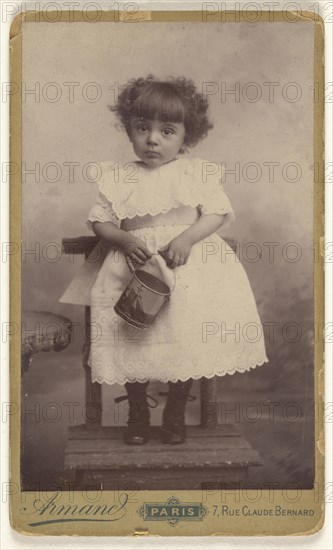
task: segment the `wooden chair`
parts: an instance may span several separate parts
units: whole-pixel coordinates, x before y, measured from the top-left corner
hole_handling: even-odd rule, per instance
[[[90,306],[85,306],[85,341],[83,349],[83,364],[85,375],[85,426],[70,428],[68,444],[66,449],[65,464],[67,468],[76,470],[78,484],[87,481],[99,482],[104,487],[113,487],[115,480],[122,485],[134,482],[138,488],[150,489],[177,488],[202,488],[202,482],[197,470],[201,468],[206,482],[213,478],[216,482],[216,475],[227,483],[233,483],[245,478],[249,467],[262,465],[259,456],[243,438],[237,426],[218,423],[218,411],[216,378],[200,380],[200,401],[201,419],[200,426],[188,427],[188,442],[178,447],[176,453],[174,447],[166,446],[159,443],[158,427],[153,427],[151,442],[141,447],[133,447],[125,445],[122,440],[122,427],[102,427],[102,385],[91,380],[91,370],[88,364],[90,348]],[[98,243],[97,237],[63,238],[62,247],[64,253],[81,255],[86,259]],[[152,467],[157,474],[153,479],[151,475]]]

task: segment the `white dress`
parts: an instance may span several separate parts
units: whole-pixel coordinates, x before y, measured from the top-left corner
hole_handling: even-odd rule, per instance
[[[113,249],[103,253],[97,262],[86,263],[59,301],[70,303],[85,303],[91,305],[91,348],[89,360],[93,381],[108,384],[153,380],[166,382],[245,372],[268,361],[266,356],[263,330],[246,272],[233,251],[219,235],[215,234],[192,246],[187,264],[172,270],[167,267],[162,257],[156,254],[152,260],[161,271],[169,287],[174,288],[170,298],[150,327],[145,329],[134,328],[119,317],[113,307],[132,278],[122,253]],[[119,227],[122,219],[165,213],[181,205],[198,207],[202,214],[211,213],[225,214],[224,225],[228,225],[235,217],[218,175],[205,175],[208,162],[201,159],[180,157],[157,168],[151,168],[138,161],[122,166],[110,163],[105,165],[99,183],[98,199],[89,214],[88,227],[94,221],[111,221]],[[179,224],[135,229],[130,232],[144,241],[151,252],[155,252],[190,226]]]

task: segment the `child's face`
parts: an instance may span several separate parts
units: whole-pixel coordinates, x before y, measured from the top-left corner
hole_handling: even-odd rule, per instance
[[[168,122],[164,122],[157,120],[138,118],[134,117],[131,121],[130,139],[133,145],[134,152],[145,164],[151,167],[157,167],[170,161],[175,157],[183,145],[185,137],[185,127],[183,123]]]

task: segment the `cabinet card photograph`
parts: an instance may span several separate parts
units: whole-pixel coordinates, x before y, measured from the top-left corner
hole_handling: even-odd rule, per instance
[[[86,535],[119,536],[138,534],[167,536],[242,535],[290,535],[315,533],[322,527],[324,514],[323,369],[324,290],[322,253],[324,198],[323,123],[324,111],[323,22],[317,13],[289,11],[224,11],[204,2],[197,11],[144,11],[137,3],[116,12],[91,9],[26,12],[15,18],[11,30],[11,80],[6,92],[11,111],[11,157],[6,177],[10,179],[10,242],[6,252],[11,268],[11,319],[9,334],[11,350],[11,527],[32,535]]]

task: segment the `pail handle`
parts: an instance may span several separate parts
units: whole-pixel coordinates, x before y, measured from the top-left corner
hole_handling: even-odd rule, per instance
[[[133,273],[135,272],[135,267],[134,267],[132,262],[130,258],[127,256],[125,256],[125,259],[128,267],[132,274]]]
[[[125,256],[126,264],[127,262],[128,267],[132,274],[134,274],[136,269],[133,264],[131,260],[128,256]],[[176,277],[175,270],[174,268],[172,269],[174,276],[174,285],[172,289],[170,289],[170,292],[173,292],[175,288],[176,284]],[[158,253],[151,253],[154,255],[161,255]]]

